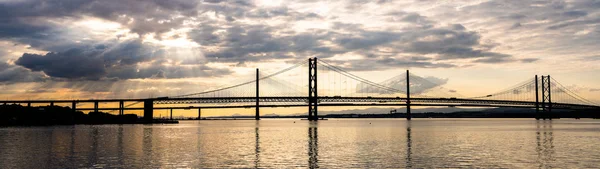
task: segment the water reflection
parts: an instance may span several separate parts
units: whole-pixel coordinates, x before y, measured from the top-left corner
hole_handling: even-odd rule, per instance
[[[316,121],[311,121],[309,125],[308,132],[308,143],[309,167],[312,168],[319,168],[318,161],[318,131],[317,125],[318,127],[318,122]]]
[[[554,147],[553,142],[554,138],[553,135],[552,120],[537,120],[536,123],[537,130],[536,131],[536,135],[537,145],[536,150],[538,157],[537,159],[538,167],[543,168],[552,168],[551,162],[554,162]]]
[[[124,162],[123,161],[124,158],[123,153],[124,146],[123,145],[123,126],[121,125],[119,125],[117,135],[117,156],[118,164],[121,166],[123,166]]]
[[[69,149],[70,149],[69,151],[70,155],[69,153],[69,158],[73,159],[76,156],[75,151],[75,144],[76,142],[75,137],[76,133],[75,126],[73,126],[70,133],[70,142]]]
[[[142,161],[150,162],[154,162],[156,159],[153,158],[153,152],[152,154],[153,148],[153,130],[152,126],[147,127],[146,125],[143,129],[143,139],[142,144],[143,142],[142,150],[143,156]],[[147,163],[146,163],[142,163],[145,165],[151,165]]]
[[[255,134],[255,157],[254,164],[255,168],[259,168],[260,158],[260,140],[259,129],[260,121],[256,121]]]
[[[90,155],[88,155],[88,162],[93,165],[98,164],[97,158],[98,156],[98,148],[99,140],[98,142],[99,137],[99,133],[97,125],[92,128],[92,143],[90,152]]]
[[[598,128],[600,122],[596,120],[563,120],[543,121],[521,120],[418,120],[414,121],[394,120],[331,120],[318,122],[279,120],[243,121],[185,121],[177,125],[107,125],[93,126],[87,125],[44,127],[0,128],[0,168],[292,168],[296,167],[313,168],[462,168],[594,168],[600,161],[600,145],[596,143],[600,137]]]
[[[412,168],[412,156],[411,158],[412,152],[412,146],[411,129],[411,121],[407,121],[406,124],[406,128],[407,134],[406,139],[407,143],[406,154],[407,152],[406,159],[406,168]]]

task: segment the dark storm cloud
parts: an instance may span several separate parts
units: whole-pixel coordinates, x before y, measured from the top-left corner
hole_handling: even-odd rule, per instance
[[[1,3],[0,10],[0,38],[10,39],[30,45],[34,48],[52,51],[45,55],[25,54],[17,60],[16,64],[36,72],[43,72],[50,77],[72,79],[93,79],[116,78],[120,79],[141,78],[173,78],[215,76],[231,73],[225,70],[209,68],[203,65],[207,62],[227,62],[242,65],[246,62],[266,61],[281,59],[291,60],[309,57],[327,58],[335,55],[352,53],[364,56],[369,60],[349,64],[351,70],[369,70],[367,63],[378,65],[377,69],[386,69],[400,67],[447,68],[457,66],[444,61],[467,59],[477,63],[496,63],[520,61],[509,55],[490,51],[494,46],[487,47],[481,43],[481,35],[460,24],[450,24],[443,26],[434,19],[416,13],[399,11],[385,14],[391,24],[400,23],[410,26],[399,30],[389,29],[374,30],[364,28],[362,24],[334,23],[331,29],[312,29],[297,33],[288,26],[297,20],[316,19],[324,18],[312,12],[301,12],[285,7],[258,7],[248,1],[226,1],[216,0],[194,1],[183,0],[161,1],[109,0],[74,0],[67,2],[60,0],[29,0]],[[182,61],[181,65],[163,66],[167,53],[159,47],[143,44],[139,40],[116,44],[109,44],[90,41],[77,44],[64,42],[65,33],[60,31],[61,26],[48,21],[52,19],[77,19],[86,16],[96,17],[120,23],[135,33],[142,35],[152,33],[158,34],[181,27],[187,19],[201,22],[187,35],[190,39],[200,44],[202,52],[209,61],[197,62]],[[245,19],[254,21],[273,18],[282,19],[290,23],[275,26],[258,22],[238,22]],[[571,10],[559,14],[565,17],[586,17],[590,15],[585,10]],[[216,20],[205,18],[199,14],[215,15]],[[406,58],[398,56],[408,54],[420,57]],[[526,17],[509,15],[509,18],[517,18],[521,19]],[[356,4],[372,3],[368,1],[357,1]],[[390,48],[392,51],[383,51],[382,48]],[[145,63],[144,67],[139,67],[138,63]]]
[[[404,30],[399,32],[389,31],[374,31],[358,30],[358,32],[352,34],[336,35],[335,42],[349,51],[371,49],[382,47],[397,48],[396,53],[436,54],[438,55],[436,59],[442,60],[482,58],[486,60],[479,62],[496,62],[503,61],[507,62],[512,61],[512,55],[487,51],[495,46],[493,45],[484,46],[480,43],[481,37],[478,33],[466,30],[465,26],[458,24],[455,24],[444,27],[425,29],[424,28]],[[489,49],[474,49],[485,47]]]
[[[17,37],[34,38],[44,38],[48,35],[42,33],[52,30],[52,27],[45,25],[31,24],[25,19],[19,19],[7,17],[0,17],[0,38],[13,38]]]
[[[4,62],[0,62],[0,83],[6,83],[27,82],[37,82],[44,81],[48,79],[43,74],[34,72],[22,67],[8,64]]]
[[[30,18],[39,17],[43,18],[64,17],[80,17],[86,15],[90,15],[110,20],[116,21],[121,16],[125,15],[137,20],[142,20],[148,18],[154,18],[156,23],[155,26],[160,25],[157,21],[164,20],[171,20],[171,15],[177,14],[190,15],[195,14],[197,2],[184,0],[156,1],[111,0],[73,0],[69,1],[57,0],[48,0],[44,1],[34,0],[26,0],[22,1],[8,2],[0,4],[0,14],[1,18]],[[146,29],[157,29],[155,28],[134,27],[134,29],[138,28],[142,31]]]
[[[104,45],[95,45],[94,49],[103,51],[102,56],[101,56],[105,63],[110,66],[123,65],[131,65],[144,62],[155,61],[159,61],[165,58],[165,51],[156,46],[145,44],[139,40],[132,40],[134,41],[125,42],[110,48]]]
[[[402,30],[387,30],[383,31],[367,30],[360,24],[350,24],[337,22],[332,25],[332,30],[315,29],[305,33],[299,33],[292,31],[288,31],[286,27],[261,25],[252,25],[239,23],[223,25],[208,24],[199,26],[189,33],[189,37],[203,46],[207,50],[203,51],[206,57],[221,62],[241,62],[263,60],[295,58],[289,53],[293,53],[300,58],[304,58],[314,56],[324,58],[331,57],[336,54],[355,53],[360,54],[368,58],[376,58],[382,56],[392,56],[404,53],[410,53],[424,55],[432,54],[437,55],[436,60],[475,59],[482,59],[476,63],[495,63],[517,61],[510,55],[488,51],[496,46],[480,44],[481,37],[478,33],[469,31],[462,25],[456,24],[440,27],[419,27]],[[456,66],[451,64],[439,64],[427,61],[411,62],[404,64],[389,64],[398,66],[405,65],[411,65],[421,67],[451,67]],[[412,18],[406,21],[433,23],[426,18],[417,14],[399,12],[388,14]],[[390,48],[395,50],[386,53],[380,52],[378,48]],[[336,44],[340,47],[325,45],[327,42]]]
[[[30,54],[26,53],[14,63],[35,72],[43,72],[47,75],[54,78],[65,79],[95,80],[104,79],[166,78],[204,77],[215,76],[219,76],[232,73],[228,70],[216,69],[201,65],[180,67],[176,65],[170,66],[165,66],[165,50],[145,44],[138,40],[134,40],[115,45],[107,44],[96,45],[83,48],[75,48],[62,52],[51,52],[44,55]],[[147,65],[140,66],[139,63],[143,63]]]
[[[586,26],[592,25],[599,22],[600,15],[595,14],[600,6],[600,2],[595,0],[588,0],[566,1],[559,0],[555,1],[490,1],[471,6],[464,7],[460,12],[464,12],[465,16],[476,16],[481,19],[490,18],[499,18],[499,22],[520,22],[518,23],[537,22],[530,25],[530,28],[535,28],[542,27],[551,30],[557,30],[573,26],[576,29]],[[519,26],[511,26],[514,28],[521,26],[519,23]]]
[[[100,58],[93,56],[98,54],[93,51],[89,52],[81,49],[73,49],[60,53],[51,52],[44,55],[30,54],[26,53],[14,63],[34,71],[39,71],[43,72],[47,75],[53,77],[72,79],[83,78],[97,79],[103,76],[106,72],[103,62]]]
[[[211,46],[204,51],[207,58],[213,58],[223,62],[241,62],[257,60],[290,58],[289,53],[295,53],[296,57],[301,54],[302,58],[313,56],[322,57],[330,57],[336,54],[355,52],[366,54],[367,57],[373,57],[382,54],[371,50],[380,47],[402,47],[396,54],[403,52],[422,54],[439,54],[438,60],[479,58],[488,57],[503,57],[507,55],[487,51],[473,49],[479,45],[480,37],[477,33],[467,31],[463,25],[455,24],[440,28],[422,27],[415,29],[396,31],[373,31],[363,29],[361,24],[350,24],[335,22],[331,30],[314,30],[308,33],[297,33],[293,31],[286,31],[287,27],[261,25],[235,24],[224,25],[204,24],[199,26],[189,34],[191,39],[205,46]],[[398,17],[400,21],[415,24],[433,24],[434,22],[425,17],[415,13],[394,12],[387,15]],[[260,12],[263,16],[278,15],[285,15],[289,12],[285,8],[266,12]],[[324,45],[324,42],[332,42],[339,45],[342,49]],[[349,31],[349,33],[340,33],[335,30]],[[251,15],[255,17],[262,15]],[[434,39],[425,39],[430,37]]]
[[[289,53],[294,53],[303,59],[307,57],[319,54],[332,54],[338,52],[322,44],[319,40],[324,39],[328,36],[328,32],[322,31],[318,31],[310,33],[302,33],[290,32],[279,34],[275,33],[283,27],[271,27],[263,25],[256,26],[254,25],[248,25],[236,24],[235,26],[229,27],[221,27],[210,25],[200,27],[190,32],[190,38],[195,41],[204,46],[212,46],[219,47],[221,50],[212,50],[208,49],[203,51],[206,57],[212,61],[227,62],[264,61],[272,59],[281,59],[294,58]],[[226,31],[216,32],[219,30],[224,30]]]
[[[347,35],[342,35],[338,38],[336,38],[335,42],[345,48],[349,50],[366,49],[382,45],[395,41],[399,39],[402,34],[394,32],[374,31],[361,31],[358,37],[354,37],[354,35],[346,34]]]

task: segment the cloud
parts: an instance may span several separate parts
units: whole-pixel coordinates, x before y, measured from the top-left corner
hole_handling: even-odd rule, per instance
[[[313,56],[324,58],[351,53],[360,55],[370,58],[388,59],[403,54],[428,55],[436,55],[435,60],[451,60],[481,58],[477,63],[488,63],[511,62],[518,61],[510,55],[490,51],[495,45],[481,44],[481,36],[475,32],[469,31],[462,25],[454,24],[440,27],[412,28],[399,31],[385,30],[386,31],[368,30],[360,24],[352,24],[336,22],[332,25],[331,30],[321,29],[314,29],[311,33],[297,32],[281,26],[274,26],[237,23],[231,23],[224,25],[217,25],[213,24],[201,25],[189,33],[190,38],[203,46],[205,56],[213,61],[224,62],[240,62],[277,59],[290,59],[300,55],[302,59]],[[407,63],[399,63],[395,65],[421,65],[418,67],[454,67],[454,64],[444,63],[432,64],[428,62],[411,62]],[[380,48],[386,48],[393,49],[382,53]],[[353,70],[360,70],[358,67]]]
[[[426,93],[431,90],[435,89],[447,83],[449,79],[445,78],[440,78],[431,76],[423,77],[412,74],[410,76],[410,86],[411,94],[421,94]],[[377,83],[383,86],[389,87],[406,93],[406,74],[402,74],[393,77],[384,81]],[[369,84],[363,83],[359,83],[357,86],[357,93],[373,93],[386,94],[390,94],[390,90],[384,90],[378,87]]]
[[[337,53],[333,49],[324,45],[319,41],[324,39],[328,36],[326,32],[303,33],[289,32],[289,34],[276,34],[277,29],[285,29],[282,27],[272,27],[264,25],[254,25],[234,24],[234,26],[226,28],[222,26],[210,25],[202,26],[190,32],[189,37],[200,44],[205,48],[204,53],[205,57],[212,61],[223,62],[229,62],[264,61],[274,59],[285,59],[294,58],[289,54],[302,55],[301,59],[319,54],[330,54]],[[219,50],[210,50],[215,48]]]
[[[25,53],[14,64],[30,71],[47,75],[52,78],[75,80],[208,77],[231,74],[231,69],[208,67],[209,63],[234,63],[243,67],[246,62],[259,62],[299,60],[309,57],[329,58],[334,57],[359,56],[361,59],[331,62],[336,65],[352,71],[382,70],[403,67],[430,68],[450,68],[461,67],[466,64],[531,63],[542,58],[524,58],[502,50],[505,44],[493,41],[496,37],[486,34],[487,21],[505,23],[506,28],[514,27],[515,34],[535,26],[543,29],[554,26],[558,29],[572,26],[593,25],[598,18],[592,7],[598,4],[592,1],[564,2],[508,2],[492,1],[451,9],[460,11],[439,10],[450,15],[442,17],[434,13],[422,11],[406,11],[382,8],[396,2],[342,1],[352,8],[347,15],[356,14],[371,17],[373,22],[337,19],[344,16],[330,16],[321,11],[299,9],[292,5],[271,6],[267,7],[248,1],[226,1],[216,0],[194,1],[183,0],[163,1],[107,0],[74,0],[67,3],[57,0],[29,0],[25,1],[0,2],[0,39],[22,43],[49,52],[45,54]],[[88,18],[100,19],[104,21],[118,23],[129,32],[141,36],[127,41],[95,39],[71,30],[64,30],[66,21],[77,21]],[[186,37],[200,45],[203,60],[171,57],[164,46],[148,43],[142,35],[152,35],[160,41],[163,33],[181,29],[182,33],[173,36]],[[370,11],[367,6],[380,6],[382,11]],[[306,5],[315,1],[291,2]],[[69,68],[82,71],[68,71],[65,67]]]
[[[586,16],[588,13],[584,11],[566,11],[568,12],[564,12],[563,15],[570,17],[576,17],[574,18]]]
[[[115,1],[76,0],[69,4],[55,2],[44,5],[35,0],[7,3],[1,8],[6,10],[0,13],[11,24],[4,24],[6,34],[18,39],[23,43],[49,51],[52,58],[60,58],[81,59],[73,56],[66,56],[67,52],[76,48],[81,52],[91,52],[88,45],[99,43],[94,41],[79,43],[69,43],[62,39],[68,33],[60,30],[62,26],[49,21],[53,19],[79,19],[89,16],[119,23],[132,32],[140,35],[155,34],[155,38],[161,39],[161,34],[171,30],[186,27],[192,28],[187,34],[189,39],[201,45],[202,53],[209,62],[225,62],[238,63],[274,60],[304,59],[308,57],[317,57],[324,58],[348,54],[359,54],[367,58],[378,58],[387,61],[391,58],[396,58],[394,62],[387,63],[388,69],[403,65],[426,68],[456,67],[452,62],[444,63],[429,61],[417,61],[404,63],[397,59],[404,55],[428,55],[439,61],[469,59],[475,63],[501,63],[519,61],[508,54],[491,51],[494,45],[482,44],[481,35],[458,23],[443,24],[430,17],[415,12],[393,11],[384,13],[384,17],[391,18],[390,24],[402,23],[408,26],[401,29],[376,29],[368,28],[358,23],[350,23],[334,22],[330,28],[318,28],[300,31],[293,29],[288,25],[304,20],[322,20],[326,18],[316,13],[308,11],[304,12],[284,6],[272,7],[260,7],[244,1],[188,1],[184,0],[166,1],[145,1],[141,2],[129,0]],[[102,58],[93,57],[83,58],[82,61],[97,62],[93,59],[100,59],[105,63],[104,68],[111,68],[116,64],[123,66],[144,62],[161,60],[153,57],[164,57],[164,52],[150,47],[137,47],[138,43],[130,43],[122,46],[101,52]],[[68,78],[90,78],[103,77],[110,73],[100,67],[85,73],[94,73],[87,76],[72,73],[66,74],[56,72],[63,72],[46,65],[43,70],[34,68],[32,60],[43,61],[41,57],[26,55],[21,62],[24,66],[59,77]],[[280,24],[264,24],[258,20],[285,21]],[[581,15],[582,11],[573,11],[565,15]],[[114,56],[122,52],[134,53],[126,56]],[[121,70],[138,70],[131,68],[117,68]],[[382,53],[382,48],[393,49]],[[381,5],[388,2],[377,2]],[[360,66],[360,62],[353,65]],[[49,61],[53,59],[43,58]]]
[[[417,13],[412,12],[396,11],[392,11],[394,12],[390,12],[386,15],[392,17],[390,20],[390,21],[395,22],[404,22],[411,23],[422,26],[429,26],[435,22],[432,21],[428,18]]]
[[[580,60],[587,61],[599,61],[600,59],[600,55],[594,55],[590,56],[584,56],[580,57]]]
[[[525,59],[520,59],[521,62],[526,63],[530,63],[535,62],[539,60],[539,58],[523,58]]]
[[[430,58],[424,57],[402,57],[398,58],[392,57],[376,57],[372,58],[357,60],[340,60],[326,61],[345,70],[354,71],[369,71],[384,70],[392,68],[396,68],[400,67],[405,68],[447,68],[458,67],[452,64],[446,63],[439,63]]]
[[[23,56],[16,60],[15,64],[23,67],[35,72],[42,72],[47,75],[54,78],[74,80],[96,80],[116,78],[121,79],[154,78],[178,78],[219,76],[232,73],[228,70],[212,68],[204,65],[190,65],[186,66],[170,65],[165,65],[165,51],[161,49],[142,42],[138,40],[134,40],[117,44],[102,44],[79,48],[74,48],[61,52],[52,52],[42,55],[25,53]]]
[[[11,65],[4,62],[0,62],[0,83],[7,83],[28,82],[39,82],[44,81],[49,79],[41,73],[37,73],[21,67],[19,66]]]
[[[132,31],[140,34],[153,33],[161,33],[182,25],[186,17],[173,17],[178,15],[183,16],[193,16],[197,15],[198,9],[198,1],[179,0],[161,1],[146,1],[124,0],[75,0],[65,3],[60,0],[49,0],[45,1],[39,0],[23,0],[25,1],[3,2],[0,6],[0,18],[5,18],[11,20],[16,20],[21,21],[26,20],[48,18],[64,18],[73,17],[92,16],[118,22],[129,27]],[[21,22],[29,25],[37,23]],[[42,28],[34,28],[35,29],[26,31],[34,31]]]
[[[92,56],[98,53],[87,53],[85,51],[78,49],[74,49],[60,53],[48,53],[44,55],[30,54],[26,53],[15,62],[15,64],[22,66],[31,70],[32,71],[39,71],[43,72],[47,75],[53,77],[73,79],[80,78],[98,79],[106,74],[106,71],[104,67],[103,62],[100,58],[94,57]]]

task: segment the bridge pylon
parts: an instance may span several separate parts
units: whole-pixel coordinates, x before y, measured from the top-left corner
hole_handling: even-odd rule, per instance
[[[308,120],[318,120],[318,103],[317,82],[317,59],[316,57],[314,58],[309,58],[309,62],[308,85],[309,86],[308,91],[309,96],[308,97],[308,106],[309,110],[308,111]]]
[[[535,79],[535,90],[536,98],[535,96],[536,102],[535,106],[536,114],[536,120],[543,119],[552,119],[551,114],[552,110],[551,91],[551,80],[550,75],[544,76],[542,75],[540,80],[536,74]],[[541,103],[539,99],[540,95],[540,88],[541,86],[541,99],[542,97]],[[541,81],[541,85],[540,87],[538,81],[539,80]]]
[[[406,70],[406,90],[407,88],[406,95],[406,118],[407,120],[411,120],[412,116],[411,117],[410,98],[410,85],[409,70]]]
[[[260,90],[259,85],[259,70],[257,67],[256,72],[256,98],[255,103],[256,101],[255,110],[255,120],[260,120],[260,116],[259,101],[259,88]]]
[[[540,115],[540,111],[539,94],[539,90],[538,75],[535,75],[535,80],[534,78],[535,82],[535,111],[536,115],[535,113],[536,120],[539,120],[541,116]]]
[[[542,99],[541,106],[542,111],[540,114],[541,118],[544,119],[552,119],[551,115],[552,111],[551,89],[551,80],[550,75],[546,75],[548,76],[542,76],[541,79],[541,95]]]

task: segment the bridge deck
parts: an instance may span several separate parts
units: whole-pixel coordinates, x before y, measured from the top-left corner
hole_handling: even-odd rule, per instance
[[[536,102],[528,101],[496,100],[474,99],[450,98],[410,98],[411,106],[445,106],[468,107],[506,107],[529,108],[535,108]],[[407,99],[403,97],[332,97],[322,96],[318,98],[319,106],[406,106]],[[256,103],[256,97],[200,97],[196,98],[156,98],[152,99],[154,104],[163,105],[192,104],[213,104],[234,103]],[[150,99],[91,99],[87,100],[1,100],[0,104],[47,103],[90,103],[129,102],[142,102]],[[308,106],[308,97],[259,97],[259,103],[271,103],[269,104],[262,104],[258,107],[297,107]],[[229,105],[217,106],[180,106],[156,107],[153,109],[178,109],[201,108],[247,108],[256,107],[256,104],[247,104],[249,105],[227,106]],[[599,109],[600,106],[563,103],[552,103],[552,107],[556,109]],[[125,110],[141,110],[141,107],[126,107]],[[117,110],[121,108],[98,108],[98,110]],[[78,110],[92,110],[95,108],[78,108]],[[292,103],[292,105],[282,105],[277,103]]]

